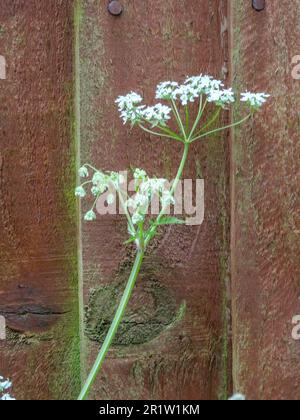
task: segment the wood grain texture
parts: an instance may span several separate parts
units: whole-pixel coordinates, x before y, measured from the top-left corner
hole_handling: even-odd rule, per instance
[[[190,162],[185,174],[186,178],[204,177],[206,184],[206,212],[204,225],[197,227],[172,227],[153,243],[128,314],[126,324],[132,334],[119,337],[96,385],[93,397],[117,399],[213,399],[226,396],[229,381],[227,377],[229,353],[227,338],[227,300],[229,237],[228,149],[225,136],[197,145],[191,153]],[[145,168],[151,175],[173,178],[182,152],[180,148],[123,127],[114,104],[115,97],[134,89],[142,92],[148,102],[154,102],[154,88],[159,81],[171,79],[181,80],[187,76],[207,72],[226,80],[228,60],[226,1],[211,0],[151,1],[123,0],[124,12],[119,19],[108,14],[105,2],[98,0],[82,0],[80,34],[80,99],[81,113],[81,162],[91,161],[102,170],[127,170],[131,165]],[[83,225],[83,270],[84,302],[88,319],[94,325],[103,320],[110,321],[106,312],[107,302],[115,302],[133,259],[133,249],[122,245],[127,236],[125,220],[119,217],[101,216],[93,225]],[[86,337],[85,348],[86,372],[94,360],[100,344],[89,339],[94,336],[89,328]],[[187,303],[186,315],[180,321],[172,321],[182,301]],[[154,318],[162,326],[158,333],[148,326]],[[156,317],[165,310],[163,321]]]
[[[233,78],[237,88],[269,92],[272,96],[268,106],[245,128],[235,133],[233,144],[233,157],[232,176],[233,180],[232,243],[233,278],[232,285],[233,307],[233,338],[234,382],[236,390],[245,393],[249,399],[300,399],[300,375],[299,370],[300,344],[292,339],[292,317],[300,313],[299,256],[299,159],[300,155],[299,136],[300,82],[292,79],[292,57],[299,54],[300,25],[300,2],[284,0],[266,1],[266,11],[259,13],[252,10],[250,2],[236,0],[231,2],[232,28]]]
[[[0,15],[0,53],[5,57],[7,64],[7,80],[0,80],[0,233],[0,314],[7,318],[7,341],[0,341],[0,373],[10,378],[14,384],[13,392],[17,399],[64,399],[75,398],[79,390],[80,375],[79,370],[78,297],[76,249],[76,206],[74,198],[75,173],[71,126],[73,81],[72,53],[73,49],[73,3],[68,0],[1,0]]]

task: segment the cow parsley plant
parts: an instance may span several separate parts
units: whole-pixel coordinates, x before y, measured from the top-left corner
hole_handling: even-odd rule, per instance
[[[136,256],[126,288],[110,328],[93,367],[81,392],[79,400],[86,399],[107,355],[122,320],[140,271],[148,245],[157,233],[160,225],[185,224],[185,220],[168,216],[169,207],[175,204],[175,192],[183,174],[190,151],[194,143],[208,139],[215,134],[244,123],[252,117],[262,107],[270,96],[266,94],[245,92],[238,96],[231,88],[226,88],[223,82],[208,75],[201,75],[193,77],[189,77],[181,84],[175,81],[164,81],[157,86],[155,98],[160,102],[150,106],[143,104],[143,98],[139,93],[131,92],[127,95],[118,97],[116,101],[123,123],[136,127],[153,136],[181,143],[183,151],[176,176],[171,188],[166,189],[166,180],[159,178],[150,178],[143,169],[138,168],[133,171],[135,190],[133,196],[128,196],[123,187],[124,180],[121,174],[113,172],[106,172],[98,169],[89,164],[84,164],[79,171],[79,176],[83,179],[83,183],[77,187],[75,192],[76,196],[82,199],[88,196],[92,198],[90,210],[84,215],[85,221],[91,222],[97,219],[96,207],[99,199],[104,193],[108,204],[114,203],[117,196],[127,221],[129,239],[128,243],[135,244]],[[232,104],[238,102],[245,110],[245,116],[240,120],[224,126],[218,126],[219,118],[223,110],[228,110]],[[160,206],[160,213],[154,217],[149,214],[149,207],[154,196],[158,199]],[[194,110],[197,106],[196,117]],[[115,191],[115,195],[110,191]]]

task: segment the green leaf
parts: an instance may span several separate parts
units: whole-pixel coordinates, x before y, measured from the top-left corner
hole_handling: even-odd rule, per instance
[[[182,225],[186,224],[186,221],[182,219],[179,219],[175,217],[164,217],[156,224],[161,225]]]

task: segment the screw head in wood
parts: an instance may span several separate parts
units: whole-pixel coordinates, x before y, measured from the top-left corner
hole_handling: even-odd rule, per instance
[[[252,0],[252,4],[253,8],[257,11],[263,11],[265,9],[266,5],[266,4],[265,0]]]
[[[121,4],[118,0],[113,0],[109,2],[108,6],[108,10],[111,15],[116,16],[120,16],[122,14],[123,10],[123,8]]]

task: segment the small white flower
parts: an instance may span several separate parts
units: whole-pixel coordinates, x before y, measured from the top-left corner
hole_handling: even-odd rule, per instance
[[[124,96],[119,96],[115,102],[117,103],[120,111],[121,111],[134,108],[137,104],[140,104],[143,100],[143,98],[138,94],[134,92],[132,92]]]
[[[190,102],[195,102],[196,99],[200,97],[200,92],[195,88],[191,85],[180,85],[179,88],[174,91],[174,99],[178,99],[180,100],[182,105],[185,106]]]
[[[118,105],[119,110],[124,123],[131,122],[133,125],[141,119],[141,112],[144,107],[142,106],[137,106],[142,102],[143,98],[140,95],[134,92],[132,92],[125,96],[119,96],[116,101]]]
[[[142,110],[144,109],[144,105],[143,107],[139,107],[125,110],[120,113],[121,117],[123,120],[124,125],[129,122],[133,123],[131,124],[133,125],[141,121],[142,117]]]
[[[222,81],[215,79],[211,79],[210,86],[208,87],[212,90],[216,90],[220,89],[225,86],[224,85]]]
[[[214,102],[218,105],[222,106],[236,102],[235,101],[235,97],[234,93],[232,89],[227,89],[225,90],[213,90],[209,93],[207,98],[208,102]]]
[[[80,168],[78,174],[79,172],[79,176],[82,178],[85,178],[89,176],[89,172],[87,168],[84,166]]]
[[[166,121],[170,120],[171,117],[170,114],[172,112],[171,108],[165,105],[159,103],[152,107],[148,107],[141,111],[141,116],[150,123],[154,126],[155,126],[159,125],[157,124],[166,125]]]
[[[199,97],[202,93],[203,94],[209,95],[212,91],[220,90],[224,85],[222,81],[214,79],[211,76],[207,75],[199,75],[201,76],[196,76],[187,78],[184,84],[188,86],[195,91]]]
[[[95,173],[92,180],[94,186],[95,186],[103,192],[104,192],[107,187],[108,183],[108,177],[104,174],[101,172],[99,171]]]
[[[148,179],[148,177],[146,171],[138,168],[136,168],[133,175],[134,177],[134,179],[139,180],[144,180]]]
[[[241,102],[245,102],[251,107],[255,109],[257,109],[261,107],[267,100],[267,99],[271,96],[265,93],[254,93],[246,92],[241,94]]]
[[[134,208],[136,208],[140,210],[145,210],[148,208],[149,204],[149,200],[147,195],[139,193],[137,193],[134,197]]]
[[[160,99],[167,100],[174,99],[173,94],[175,90],[179,87],[179,84],[176,82],[168,81],[160,83],[157,87],[156,94],[156,99]]]
[[[97,217],[96,216],[95,212],[92,210],[89,211],[85,214],[84,219],[86,221],[92,221],[96,220]]]
[[[93,186],[91,189],[91,191],[92,195],[96,197],[97,196],[103,193],[104,192],[103,189],[100,188],[96,186]]]
[[[76,188],[75,192],[75,196],[80,198],[84,198],[86,196],[86,192],[84,188],[81,186],[80,186]]]

